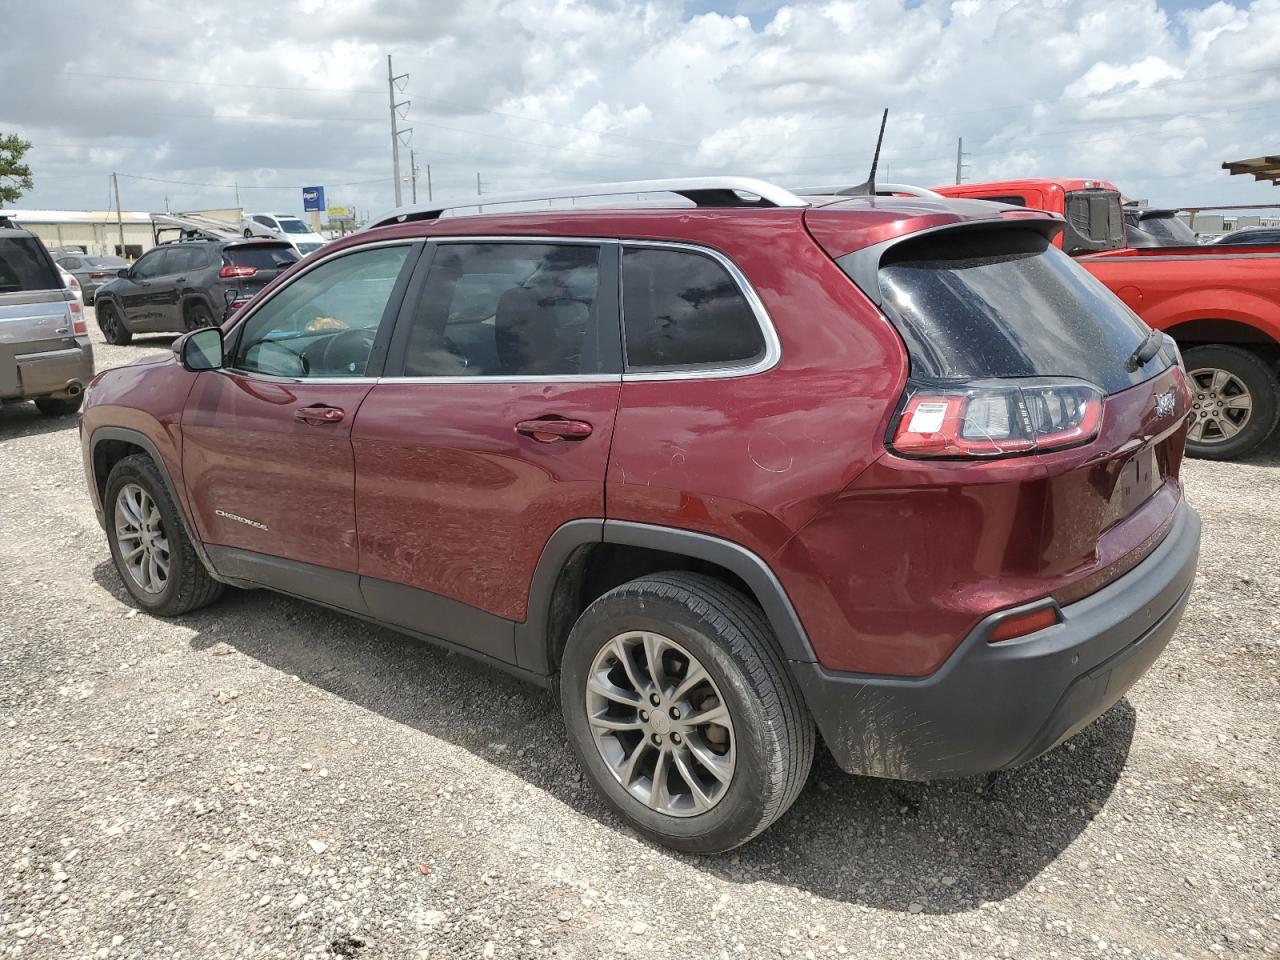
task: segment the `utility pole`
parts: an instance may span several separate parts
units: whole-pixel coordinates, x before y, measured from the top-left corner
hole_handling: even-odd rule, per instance
[[[410,168],[411,194],[411,202],[416,205],[417,201],[417,180],[418,168],[416,162],[416,153],[412,147],[410,150]]]
[[[125,258],[126,252],[125,237],[123,227],[122,215],[117,173],[112,172],[112,182],[115,201],[120,247],[120,256]]]
[[[969,166],[963,162],[963,157],[967,155],[963,151],[963,137],[958,138],[956,161],[956,167],[955,182],[957,185],[963,182],[963,167]]]
[[[433,201],[431,171],[430,164],[427,164],[425,168],[426,172],[426,177],[428,196],[428,202]]]
[[[394,192],[395,206],[400,207],[402,203],[399,154],[400,138],[400,132],[398,128],[398,112],[401,107],[407,108],[411,104],[408,100],[397,102],[396,97],[396,81],[407,80],[409,74],[395,75],[393,71],[391,55],[387,55],[387,59],[390,117],[391,121],[392,153]]]
[[[242,215],[244,210],[241,207],[240,197],[238,189],[238,181],[234,181],[236,207],[241,210]]]
[[[477,196],[482,196],[482,187],[481,176],[478,171],[476,174],[476,180]]]

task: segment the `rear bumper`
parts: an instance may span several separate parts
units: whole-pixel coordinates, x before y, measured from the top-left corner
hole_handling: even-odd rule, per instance
[[[32,398],[50,396],[66,398],[81,393],[94,375],[93,351],[88,337],[75,337],[75,346],[64,346],[55,340],[54,345],[35,344],[11,345],[0,344],[0,399]]]
[[[1195,511],[1183,500],[1164,540],[1144,561],[1100,591],[1061,609],[1061,623],[1023,638],[991,644],[986,639],[1006,611],[980,622],[936,672],[922,678],[896,678],[829,671],[814,663],[791,663],[819,729],[840,766],[850,773],[916,780],[967,776],[1020,765],[1052,749],[1107,711],[1154,662],[1174,634],[1191,591],[1199,551],[1200,521]]]

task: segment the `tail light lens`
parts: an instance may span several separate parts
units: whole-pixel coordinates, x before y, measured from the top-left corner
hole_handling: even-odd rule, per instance
[[[1057,609],[1052,607],[1043,607],[1038,609],[1009,616],[999,622],[994,629],[988,639],[988,643],[996,643],[1017,638],[1056,625],[1059,621]]]
[[[1066,448],[1088,442],[1096,436],[1101,422],[1103,393],[1098,387],[1081,380],[1061,378],[1028,378],[1024,379],[933,383],[909,380],[904,403],[893,430],[890,447],[902,456],[922,458],[994,458]]]
[[[239,266],[228,264],[223,266],[219,272],[219,278],[225,278],[253,277],[256,274],[257,268],[250,266]]]
[[[92,272],[88,275],[90,279],[103,279],[113,276],[110,272],[98,271],[100,272]]]

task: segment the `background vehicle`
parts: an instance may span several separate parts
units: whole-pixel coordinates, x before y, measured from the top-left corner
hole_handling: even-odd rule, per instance
[[[84,301],[82,289],[80,284],[74,275],[59,265],[58,264],[57,270],[63,285],[73,293],[83,313]]]
[[[1228,233],[1213,242],[1218,245],[1267,245],[1280,247],[1280,228],[1270,227],[1250,227]]]
[[[66,284],[42,243],[32,234],[0,216],[0,401],[33,399],[42,414],[63,415],[75,412],[82,404],[84,386],[94,377],[93,354],[78,293]]]
[[[224,583],[277,588],[449,646],[559,690],[570,740],[590,780],[622,818],[650,837],[690,852],[723,851],[756,835],[787,809],[805,783],[818,728],[844,770],[907,780],[953,777],[1020,764],[1050,749],[1104,712],[1157,657],[1177,625],[1194,573],[1200,528],[1178,482],[1190,398],[1175,350],[1051,244],[1062,222],[1045,214],[938,198],[803,197],[758,180],[712,178],[579,187],[535,199],[677,193],[695,207],[585,209],[443,217],[439,208],[401,209],[281,277],[226,326],[180,337],[168,362],[106,372],[93,383],[81,433],[87,479],[121,577],[141,609],[172,616],[211,602]]]
[[[1123,212],[1125,225],[1125,237],[1127,245],[1131,247],[1188,246],[1200,243],[1200,238],[1185,220],[1179,217],[1177,209],[1158,209],[1125,205]]]
[[[76,277],[84,296],[85,304],[92,304],[98,287],[116,277],[121,269],[128,269],[130,265],[129,261],[123,258],[114,256],[70,255],[63,254],[56,259],[58,265]]]
[[[260,236],[286,241],[293,245],[300,255],[304,256],[318,249],[327,242],[325,238],[313,232],[310,227],[297,217],[285,214],[248,214],[241,220],[241,227],[244,237]]]
[[[1153,328],[1170,334],[1181,348],[1196,391],[1187,450],[1192,455],[1228,461],[1251,453],[1273,433],[1280,416],[1280,248],[1236,247],[1233,252],[1216,243],[1135,248],[1126,244],[1119,192],[1106,181],[1045,179],[947,185],[935,189],[948,196],[1017,204],[1066,216],[1063,247]]]
[[[127,344],[135,333],[178,332],[218,323],[299,258],[292,246],[281,241],[257,240],[194,240],[170,243],[155,247],[98,289],[95,310],[98,324],[109,344]]]

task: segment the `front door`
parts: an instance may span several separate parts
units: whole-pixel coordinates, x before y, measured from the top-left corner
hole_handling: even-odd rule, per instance
[[[171,256],[173,248],[168,245],[150,251],[136,262],[131,269],[123,287],[119,292],[120,303],[128,327],[132,330],[149,330],[162,318],[157,298],[160,288],[158,284],[167,268],[166,264]]]
[[[350,437],[356,414],[373,385],[408,274],[420,245],[407,242],[359,249],[322,260],[280,288],[227,334],[227,368],[200,374],[183,415],[183,472],[199,531],[219,571],[339,605],[359,607],[355,578],[358,560],[353,500],[354,466]]]
[[[512,623],[526,619],[529,585],[541,551],[554,531],[568,520],[604,517],[604,480],[621,382],[615,243],[440,241],[423,265],[392,342],[386,373],[362,405],[352,435],[356,456],[356,510],[363,592],[372,613],[384,620],[466,645],[508,662],[515,661]]]

